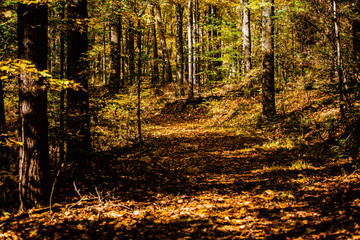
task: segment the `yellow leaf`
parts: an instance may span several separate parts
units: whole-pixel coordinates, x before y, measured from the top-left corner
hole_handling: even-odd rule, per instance
[[[84,230],[84,226],[82,224],[78,224],[80,225],[77,225],[77,229],[80,230]]]
[[[36,236],[38,233],[38,229],[35,229],[31,230],[31,231],[29,236],[32,237]]]
[[[12,11],[9,10],[3,13],[5,18],[11,18],[13,14],[12,15]]]

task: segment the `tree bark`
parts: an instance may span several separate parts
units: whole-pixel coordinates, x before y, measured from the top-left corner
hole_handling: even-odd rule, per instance
[[[42,206],[49,201],[49,190],[50,176],[49,157],[48,134],[47,105],[47,94],[45,88],[42,87],[44,80],[35,73],[28,72],[25,70],[21,72],[19,82],[19,99],[21,126],[21,142],[19,154],[19,182],[20,210],[25,210],[35,206]],[[32,4],[28,5],[22,4],[18,4],[18,34],[19,58],[30,62],[39,70],[45,70],[47,66],[47,53],[48,49],[47,36],[48,14],[47,6],[44,4]]]
[[[354,72],[356,73],[357,77],[359,76],[360,64],[360,1],[358,0],[357,0],[354,6],[354,13],[355,15],[352,21],[352,37],[353,51],[355,66]]]
[[[268,119],[276,115],[275,100],[274,72],[274,27],[273,23],[274,11],[274,0],[263,0],[264,8],[263,6],[262,27],[262,46],[263,58],[262,62],[263,66],[262,81],[262,114],[264,118]]]
[[[155,19],[155,15],[154,6],[152,6],[151,11],[152,18],[151,22],[152,36],[152,45],[153,51],[152,70],[151,83],[154,84],[160,83],[159,82],[159,62],[158,47],[156,31]]]
[[[107,38],[107,25],[105,22],[103,29],[103,44],[102,61],[102,80],[104,85],[106,86],[108,84],[107,79],[107,60],[106,62],[107,55],[106,51],[107,41],[106,36]]]
[[[172,82],[172,72],[170,58],[170,51],[167,46],[165,34],[165,30],[163,24],[161,13],[161,9],[159,3],[154,3],[155,12],[156,12],[157,23],[160,40],[161,45],[162,47],[162,51],[165,63],[165,82],[168,83]]]
[[[200,48],[198,44],[199,44],[200,40],[200,31],[199,22],[200,16],[199,5],[199,1],[195,0],[193,10],[194,8],[193,15],[194,13],[193,20],[193,26],[194,30],[193,34],[194,34],[193,38],[194,56],[194,71],[195,83],[197,83],[198,87],[198,92],[200,92],[201,85],[200,76],[200,67],[201,69],[200,60]]]
[[[60,113],[59,122],[60,120],[59,127],[59,162],[64,164],[65,160],[65,120],[64,122],[65,114],[65,91],[63,88],[60,92]],[[61,30],[60,37],[60,74],[59,76],[61,80],[65,78],[65,34],[63,30]],[[61,20],[63,21],[65,18],[65,2],[61,2]]]
[[[341,43],[340,32],[339,22],[337,10],[337,4],[336,0],[333,0],[333,20],[334,26],[335,36],[336,58],[336,72],[338,77],[339,85],[340,97],[339,95],[340,101],[340,110],[342,117],[345,117],[345,113],[346,109],[350,107],[349,99],[347,96],[347,88],[346,83],[343,72],[342,55]]]
[[[222,73],[221,69],[222,65],[221,55],[222,57],[221,49],[221,45],[220,34],[217,29],[219,25],[219,19],[217,6],[211,4],[209,8],[212,27],[212,29],[210,39],[212,45],[211,48],[211,66],[210,68],[212,72],[213,77],[212,79],[216,81],[221,81],[223,77],[222,78]]]
[[[5,112],[4,99],[3,82],[0,78],[0,127],[4,126],[6,122],[5,117]],[[0,72],[0,76],[1,78],[1,74]]]
[[[127,52],[128,60],[127,58],[128,66],[128,80],[127,82],[131,85],[135,79],[133,78],[137,77],[135,75],[135,36],[134,22],[132,19],[129,19],[128,23],[127,38]]]
[[[193,19],[194,13],[193,15],[194,10],[193,7],[194,4],[192,0],[188,0],[188,98],[190,98],[190,99],[194,97],[194,49],[193,42],[194,36]]]
[[[253,84],[252,80],[247,77],[249,76],[247,76],[250,71],[252,67],[251,56],[252,45],[251,44],[251,30],[250,26],[251,22],[250,11],[248,7],[249,3],[249,0],[241,0],[242,4],[243,12],[242,26],[243,46],[243,52],[244,66],[243,70],[244,76],[245,81],[250,94],[252,95],[253,93]]]
[[[109,89],[110,89],[112,93],[118,93],[120,89],[121,85],[121,16],[117,16],[115,13],[115,17],[112,24],[111,25],[111,29],[110,33],[111,35],[110,40],[111,62],[112,72],[111,70]]]
[[[138,54],[138,58],[137,77],[137,91],[138,94],[137,99],[137,110],[138,136],[138,140],[140,147],[143,143],[142,136],[141,116],[141,87],[142,67],[142,38],[141,21],[139,18],[138,23],[138,31],[137,38]]]
[[[89,63],[87,59],[88,41],[87,33],[88,29],[85,20],[88,16],[87,11],[87,0],[69,0],[67,10],[70,27],[67,33],[67,69],[68,79],[73,80],[77,83],[81,84],[81,88],[76,90],[74,89],[68,89],[67,94],[67,129],[68,133],[67,146],[67,159],[71,162],[76,161],[81,168],[87,166],[89,157],[91,150],[90,122],[89,107],[88,81],[89,77]]]
[[[184,91],[183,87],[184,81],[184,52],[183,33],[183,7],[180,3],[176,3],[176,27],[175,31],[176,37],[176,81],[177,85],[176,90],[176,96],[180,96],[184,95]]]

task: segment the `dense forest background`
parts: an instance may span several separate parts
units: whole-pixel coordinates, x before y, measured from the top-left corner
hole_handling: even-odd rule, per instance
[[[360,206],[358,173],[359,143],[360,1],[320,0],[239,0],[216,1],[182,0],[150,1],[114,0],[110,1],[78,0],[54,1],[4,0],[0,5],[0,236],[12,239],[46,237],[59,239],[71,236],[75,238],[114,238],[198,239],[205,238],[283,239],[360,238],[360,229],[357,221]]]

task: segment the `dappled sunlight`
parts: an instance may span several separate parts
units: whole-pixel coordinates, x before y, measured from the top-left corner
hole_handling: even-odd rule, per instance
[[[69,238],[76,239],[270,239],[335,239],[339,237],[355,238],[360,235],[360,226],[353,223],[360,220],[360,196],[359,171],[353,172],[351,159],[334,162],[324,160],[322,143],[314,132],[312,120],[295,111],[280,117],[281,121],[270,124],[258,122],[257,112],[233,98],[223,98],[214,110],[215,101],[195,100],[191,102],[173,100],[169,105],[162,104],[163,108],[155,110],[155,114],[148,114],[143,128],[145,144],[140,148],[125,148],[113,138],[112,148],[104,152],[93,164],[92,174],[69,185],[66,190],[67,199],[49,208],[29,210],[25,215],[4,216],[0,219],[5,222],[6,230],[1,236],[16,238],[36,239],[36,235],[47,236],[51,239]],[[107,135],[115,134],[119,141],[126,141],[123,124],[113,134],[107,131],[126,115],[113,119],[104,112],[103,118],[107,118],[109,122],[95,130],[105,142]],[[18,223],[14,225],[7,224],[7,220]],[[307,132],[311,142],[304,138]]]

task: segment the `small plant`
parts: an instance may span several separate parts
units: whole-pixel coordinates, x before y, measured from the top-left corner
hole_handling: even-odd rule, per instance
[[[297,160],[291,163],[290,169],[293,170],[302,170],[312,168],[313,166],[309,163],[301,159]]]

